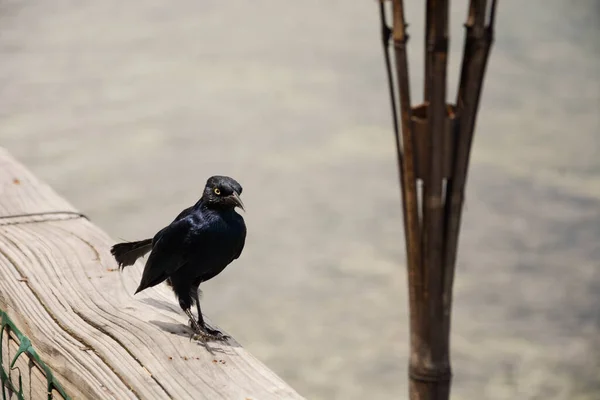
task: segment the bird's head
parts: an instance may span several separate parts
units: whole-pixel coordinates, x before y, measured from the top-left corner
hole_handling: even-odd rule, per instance
[[[208,206],[216,208],[232,208],[239,207],[245,211],[243,203],[240,197],[243,189],[241,185],[234,179],[226,176],[213,176],[208,179],[202,196],[204,201]]]

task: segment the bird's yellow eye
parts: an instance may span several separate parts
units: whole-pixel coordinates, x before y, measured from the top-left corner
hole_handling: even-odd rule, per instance
[[[214,188],[214,192],[216,195],[220,195],[221,193],[221,192],[219,188]]]

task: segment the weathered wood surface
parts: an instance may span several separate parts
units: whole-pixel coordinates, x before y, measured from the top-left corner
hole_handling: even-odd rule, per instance
[[[223,344],[211,343],[214,354],[209,353],[202,345],[189,339],[187,319],[180,310],[172,293],[163,284],[133,296],[141,274],[142,261],[120,273],[108,250],[114,241],[88,220],[77,215],[77,210],[0,148],[0,308],[5,310],[21,331],[30,338],[38,353],[73,399],[301,399],[298,394],[233,340]],[[47,213],[37,216],[18,216],[33,213]]]

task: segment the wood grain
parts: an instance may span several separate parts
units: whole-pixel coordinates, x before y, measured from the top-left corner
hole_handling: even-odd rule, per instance
[[[172,293],[163,284],[132,296],[140,277],[142,266],[140,262],[120,273],[108,249],[115,242],[88,220],[77,215],[77,210],[48,186],[38,180],[4,150],[0,148],[0,308],[4,309],[23,333],[31,339],[33,345],[72,398],[97,399],[302,399],[297,393],[232,339],[226,344],[209,343],[214,355],[198,342],[190,341],[186,318],[179,308]],[[40,214],[33,216],[18,216],[30,213]]]

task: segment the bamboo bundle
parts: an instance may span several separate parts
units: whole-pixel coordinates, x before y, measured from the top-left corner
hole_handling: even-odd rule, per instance
[[[446,103],[446,87],[448,43],[448,0],[428,0],[426,4],[426,37],[424,103],[411,108],[409,76],[406,45],[408,38],[402,0],[379,1],[385,61],[389,83],[402,196],[408,267],[411,351],[409,369],[411,399],[449,399],[451,374],[449,341],[453,283],[462,209],[472,141],[486,66],[492,44],[496,11],[496,0],[492,0],[488,13],[487,0],[470,0],[459,89],[455,105]],[[392,29],[387,25],[385,4],[392,2]],[[395,77],[392,70],[389,51],[390,36],[393,41],[394,49]],[[396,91],[400,99],[399,109],[401,130],[399,129]]]

